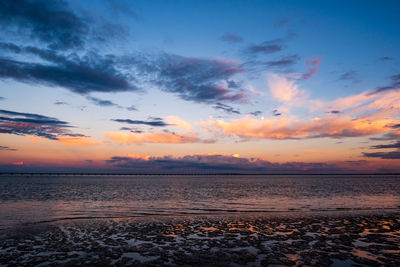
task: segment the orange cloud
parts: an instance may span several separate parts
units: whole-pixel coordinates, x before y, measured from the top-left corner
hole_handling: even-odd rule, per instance
[[[90,146],[103,144],[103,142],[95,140],[89,137],[59,137],[57,141],[61,143],[62,145],[67,146]]]
[[[173,126],[186,132],[193,132],[193,127],[187,122],[181,119],[177,116],[166,116],[165,119],[167,123],[173,125]]]
[[[215,134],[233,135],[245,138],[280,139],[297,139],[323,137],[331,137],[335,138],[367,136],[387,132],[393,129],[389,126],[397,122],[390,119],[379,119],[371,120],[364,118],[355,119],[347,118],[335,118],[329,117],[320,119],[316,118],[310,121],[300,120],[280,119],[261,120],[245,117],[245,118],[234,120],[230,122],[226,122],[222,120],[202,122],[198,123]]]
[[[168,132],[146,133],[136,133],[114,132],[105,132],[104,135],[111,140],[116,143],[172,143],[177,144],[190,143],[201,142],[194,134],[183,134]]]
[[[298,85],[294,83],[296,82],[294,80],[290,80],[285,77],[285,76],[273,73],[269,73],[267,76],[267,81],[270,92],[273,97],[278,100],[278,101],[287,103],[304,96],[305,92],[299,90]]]

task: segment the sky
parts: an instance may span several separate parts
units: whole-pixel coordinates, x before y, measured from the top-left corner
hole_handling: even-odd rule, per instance
[[[130,173],[400,173],[400,1],[122,1],[64,1],[0,0],[0,172],[95,172]]]

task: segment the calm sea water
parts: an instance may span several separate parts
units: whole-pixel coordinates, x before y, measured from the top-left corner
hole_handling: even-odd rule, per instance
[[[1,175],[0,180],[0,229],[23,224],[72,218],[126,217],[133,216],[199,214],[230,214],[244,212],[279,213],[343,210],[378,210],[387,209],[400,210],[400,176],[390,175],[281,175],[269,175],[249,176],[243,175],[199,176],[139,176],[115,176],[111,175],[99,176],[11,176]]]

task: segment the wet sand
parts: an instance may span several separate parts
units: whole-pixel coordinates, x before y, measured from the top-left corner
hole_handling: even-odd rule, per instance
[[[145,218],[67,221],[29,226],[18,229],[2,231],[0,239],[0,266],[44,266],[48,265],[67,266],[85,265],[96,266],[120,266],[124,265],[145,266],[326,266],[400,266],[400,213],[389,213],[378,215],[365,214],[361,215],[346,214],[301,216],[265,216],[261,215],[221,217],[203,217]]]

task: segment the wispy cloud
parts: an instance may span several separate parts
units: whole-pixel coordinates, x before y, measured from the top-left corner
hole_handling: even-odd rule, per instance
[[[266,41],[260,44],[254,45],[256,44],[251,45],[246,48],[245,53],[252,55],[264,54],[265,55],[276,53],[282,51],[284,48],[284,40],[282,39],[273,39],[275,40]]]
[[[299,61],[300,57],[297,55],[288,55],[290,56],[285,56],[279,59],[271,61],[268,61],[264,63],[263,64],[269,67],[289,67],[295,64]]]
[[[41,41],[48,44],[49,48],[56,49],[63,49],[83,46],[85,37],[89,32],[89,27],[85,20],[80,17],[74,12],[69,9],[67,4],[63,1],[37,1],[18,0],[14,1],[4,1],[0,6],[0,20],[3,27],[17,28],[31,38],[39,39]]]
[[[400,74],[395,74],[397,75],[393,75],[390,77],[390,81],[389,85],[384,86],[380,86],[378,87],[372,92],[369,94],[374,94],[390,90],[396,90],[400,89]]]
[[[84,135],[71,133],[68,128],[71,127],[67,122],[59,120],[58,119],[42,115],[29,113],[24,113],[6,110],[0,110],[0,134],[30,135],[37,136],[53,140],[58,140],[60,136],[81,137]]]
[[[171,125],[167,123],[161,118],[149,118],[151,119],[144,121],[145,120],[140,120],[122,119],[112,119],[112,121],[123,123],[141,125],[146,125],[156,127],[163,127]]]
[[[215,106],[213,106],[213,108],[218,110],[222,110],[228,113],[233,114],[241,114],[239,109],[235,109],[235,108],[229,105],[217,102]]]
[[[0,150],[15,151],[18,149],[7,147],[9,146],[0,146]]]
[[[363,152],[363,154],[365,157],[372,158],[391,159],[400,159],[400,150],[396,150],[398,151],[380,152]]]
[[[390,151],[370,152],[363,152],[363,156],[371,158],[391,159],[400,159],[400,140],[396,142],[387,144],[376,145],[369,148],[374,149],[397,149],[395,150]]]
[[[105,100],[90,96],[85,97],[91,102],[96,105],[98,106],[107,107],[113,107],[122,108],[121,106],[109,100]]]
[[[161,143],[174,144],[197,143],[208,143],[212,141],[199,139],[195,134],[191,133],[178,133],[172,132],[166,131],[168,132],[143,133],[132,132],[128,133],[124,132],[105,132],[104,135],[108,138],[115,143]]]
[[[355,71],[348,71],[343,73],[339,76],[338,80],[345,81],[349,81],[353,83],[359,83],[360,81],[358,77],[358,73]]]
[[[227,33],[223,35],[220,38],[222,41],[230,43],[238,43],[243,42],[243,38],[240,36],[235,34],[229,33]]]
[[[240,65],[239,62],[220,59],[209,59],[185,57],[177,55],[163,53],[165,54],[137,57],[128,57],[123,60],[126,66],[135,67],[141,79],[151,83],[164,91],[176,94],[182,99],[199,103],[211,103],[217,101],[245,101],[247,96],[244,92],[235,86],[232,86],[233,76],[245,71]]]

